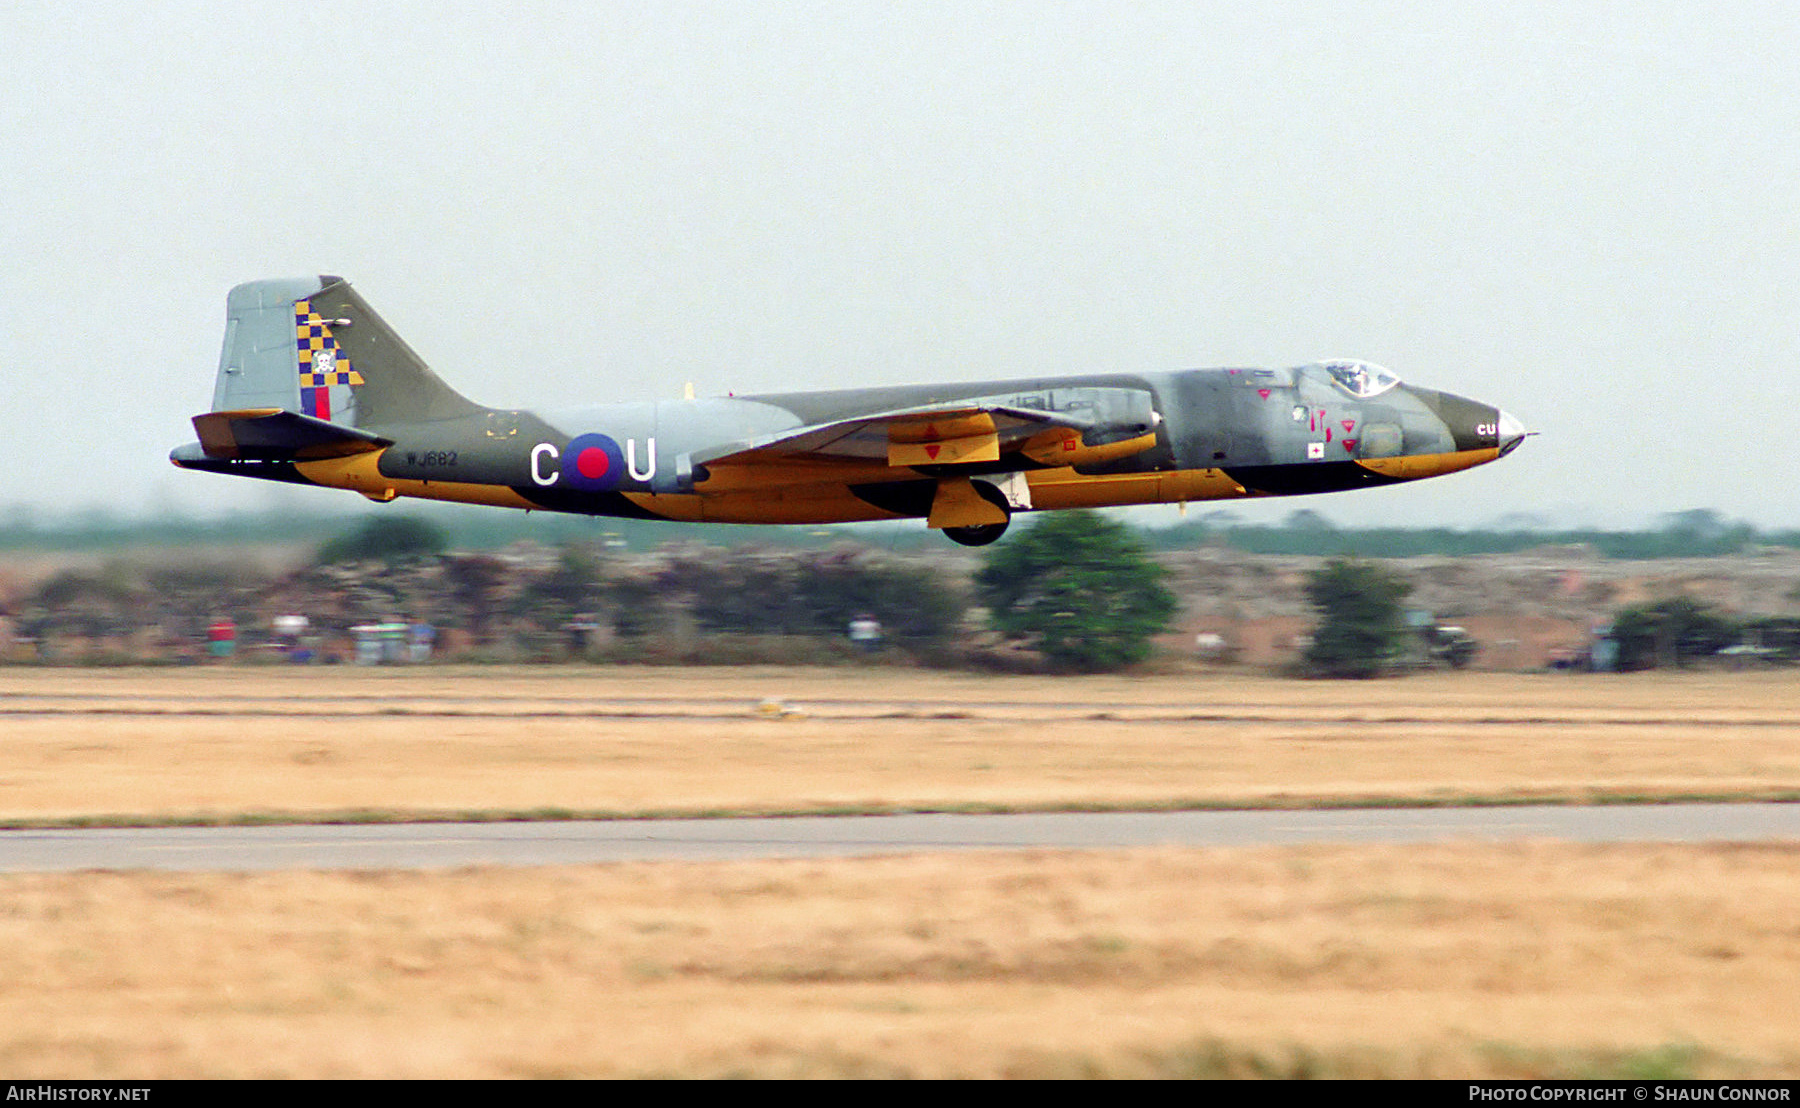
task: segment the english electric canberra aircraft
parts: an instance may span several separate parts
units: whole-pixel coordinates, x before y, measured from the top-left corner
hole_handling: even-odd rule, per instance
[[[379,502],[411,497],[603,516],[732,523],[824,523],[919,517],[960,544],[983,545],[1001,537],[1014,512],[1318,493],[1383,485],[1459,471],[1506,455],[1527,435],[1519,421],[1490,405],[1405,384],[1387,370],[1359,361],[1329,361],[1287,369],[1207,369],[606,404],[541,412],[481,406],[449,388],[343,279],[326,277],[247,282],[228,293],[226,332],[211,411],[192,418],[200,441],[174,449],[170,460],[185,468],[352,490]]]

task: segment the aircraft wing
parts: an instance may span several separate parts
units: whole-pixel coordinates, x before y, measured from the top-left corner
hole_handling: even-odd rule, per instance
[[[790,464],[797,461],[849,462],[903,467],[998,461],[1002,453],[1018,449],[1049,431],[1058,440],[1075,439],[1095,425],[1095,420],[1079,413],[1045,411],[1010,406],[960,402],[944,405],[891,411],[793,429],[752,441],[728,445],[693,455],[694,464],[719,465]]]

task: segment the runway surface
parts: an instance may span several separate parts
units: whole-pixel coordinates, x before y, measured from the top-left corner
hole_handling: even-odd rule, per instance
[[[840,857],[962,850],[1101,849],[1156,845],[1241,846],[1316,843],[1384,844],[1459,841],[1505,842],[1538,839],[1594,843],[1772,841],[1800,842],[1800,804],[1700,804],[1275,811],[1083,813],[488,823],[32,830],[0,832],[0,872],[55,872],[88,870],[259,871],[289,869],[433,869],[480,865],[530,866],[611,862]]]

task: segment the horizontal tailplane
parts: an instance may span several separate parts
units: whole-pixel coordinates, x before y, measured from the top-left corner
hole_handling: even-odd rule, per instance
[[[393,445],[393,441],[379,435],[286,410],[274,409],[250,409],[207,413],[193,417],[192,422],[199,437],[202,454],[208,459],[257,461],[306,460],[346,456],[377,450]]]

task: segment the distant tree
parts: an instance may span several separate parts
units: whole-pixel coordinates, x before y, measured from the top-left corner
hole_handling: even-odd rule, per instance
[[[610,578],[603,589],[612,617],[614,630],[618,635],[628,639],[646,638],[667,632],[676,623],[676,606],[670,590],[664,588],[654,577],[629,573]]]
[[[868,559],[827,555],[812,559],[799,580],[799,599],[817,629],[832,635],[844,635],[850,621],[865,613],[880,622],[885,639],[905,644],[929,645],[945,642],[961,627],[969,606],[966,590],[946,575],[930,568]]]
[[[564,543],[559,550],[555,568],[522,588],[517,604],[523,614],[533,615],[553,626],[559,626],[578,614],[593,611],[601,605],[605,570],[591,548],[573,543]]]
[[[852,551],[778,553],[764,550],[727,553],[712,551],[674,560],[664,577],[667,590],[689,598],[695,623],[708,632],[843,636],[851,619],[867,614],[878,621],[888,642],[924,646],[946,641],[960,625],[969,605],[964,591],[942,573],[911,564],[891,562]]]
[[[321,547],[315,560],[322,565],[358,561],[397,562],[441,553],[448,547],[448,538],[443,529],[428,521],[414,516],[377,515],[369,517],[355,529],[329,541]]]
[[[1047,514],[1016,539],[995,549],[975,578],[979,596],[990,612],[995,626],[1010,638],[1025,640],[1056,666],[1079,671],[1113,670],[1138,662],[1148,655],[1151,637],[1165,628],[1177,607],[1175,597],[1162,583],[1165,571],[1147,557],[1142,544],[1129,529],[1089,510]]]
[[[136,602],[136,617],[142,622],[160,624],[166,632],[198,634],[210,620],[227,615],[245,628],[254,622],[257,598],[273,583],[271,576],[251,562],[206,562],[196,560],[147,568],[143,575],[144,593]]]
[[[1728,531],[1729,525],[1720,512],[1710,509],[1691,509],[1661,514],[1662,530],[1669,533],[1689,535],[1701,540],[1717,539]]]
[[[816,631],[802,606],[797,601],[798,582],[803,569],[793,557],[771,556],[764,552],[708,552],[700,557],[674,560],[664,575],[664,585],[690,598],[693,617],[698,628],[708,633],[803,634]]]
[[[1306,670],[1314,676],[1345,678],[1372,678],[1385,671],[1405,650],[1408,634],[1402,618],[1401,602],[1412,589],[1409,583],[1370,562],[1338,557],[1310,575],[1305,590],[1320,619],[1303,659]]]
[[[1649,536],[1654,554],[1666,557],[1713,556],[1738,552],[1756,540],[1756,530],[1748,524],[1731,522],[1712,509],[1691,509],[1663,514],[1661,529]]]
[[[452,601],[462,615],[462,621],[478,642],[489,642],[491,621],[500,605],[501,595],[512,575],[508,565],[496,558],[480,555],[470,555],[453,558],[444,564],[444,576],[450,590]]]
[[[1800,662],[1800,617],[1786,616],[1766,616],[1746,622],[1742,628],[1745,641],[1768,652],[1765,656],[1772,660],[1788,663]]]
[[[1736,623],[1688,597],[1675,597],[1620,611],[1614,616],[1613,637],[1618,645],[1618,667],[1625,670],[1638,670],[1668,666],[1683,667],[1700,658],[1709,656],[1739,641],[1742,632]]]
[[[1332,532],[1337,530],[1336,526],[1325,516],[1313,509],[1303,508],[1290,512],[1283,522],[1283,527],[1289,530],[1310,533]]]
[[[134,625],[143,602],[143,588],[139,577],[122,563],[112,562],[97,570],[65,569],[53,575],[38,587],[23,606],[31,626],[38,632],[54,630],[96,637],[124,632]]]

